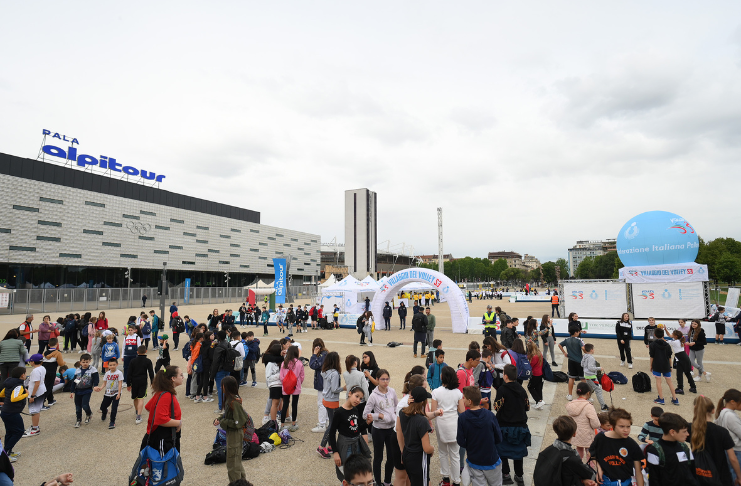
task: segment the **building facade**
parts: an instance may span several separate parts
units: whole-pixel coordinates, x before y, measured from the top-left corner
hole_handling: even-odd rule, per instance
[[[568,254],[569,274],[573,277],[580,263],[587,257],[594,257],[603,255],[611,251],[616,251],[616,239],[607,239],[605,240],[583,240],[577,241],[573,248],[568,249]]]
[[[364,189],[349,190],[345,191],[345,263],[348,267],[349,273],[360,280],[368,275],[374,275],[376,270],[377,236],[377,197],[375,192]]]
[[[376,272],[370,275],[375,279],[379,279],[385,276],[389,276],[398,271],[416,266],[414,257],[406,255],[395,254],[383,252],[376,252]],[[349,274],[349,268],[346,263],[346,254],[344,250],[335,249],[331,251],[326,248],[321,253],[321,269],[320,278],[323,280],[333,274],[339,280],[345,277]]]
[[[29,288],[41,286],[94,286],[127,287],[126,272],[130,272],[131,286],[156,286],[165,262],[170,285],[181,285],[189,277],[193,286],[225,286],[227,272],[230,286],[248,285],[257,277],[272,279],[274,275],[273,258],[286,258],[290,263],[289,273],[295,283],[318,281],[322,245],[318,235],[260,224],[261,213],[70,168],[0,153],[0,206],[4,215],[0,224],[0,285],[15,288]]]

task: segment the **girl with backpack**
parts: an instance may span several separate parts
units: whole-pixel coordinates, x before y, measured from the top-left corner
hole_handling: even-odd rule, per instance
[[[146,312],[141,312],[138,322],[139,328],[141,329],[142,337],[145,347],[148,349],[151,338],[152,328],[151,323],[147,319]]]
[[[203,395],[202,391],[205,387],[203,380],[203,357],[201,356],[201,352],[204,340],[204,335],[200,332],[196,332],[190,344],[190,358],[188,359],[187,374],[195,378],[196,391],[190,395],[193,399],[193,403],[201,403],[203,400]]]
[[[719,401],[717,406],[715,423],[726,429],[729,433],[734,442],[733,453],[736,458],[736,462],[741,463],[741,420],[736,412],[741,410],[741,391],[734,389],[728,389],[724,394]],[[731,470],[732,479],[736,481],[740,476],[737,471]],[[729,460],[732,466],[733,460],[729,453]]]
[[[539,347],[539,340],[540,334],[537,328],[537,321],[531,318],[527,320],[526,326],[526,330],[525,334],[527,345],[533,343],[537,347]]]
[[[315,371],[314,380],[314,388],[317,392],[318,422],[316,427],[310,430],[315,433],[324,433],[328,427],[328,423],[327,410],[323,404],[323,399],[322,395],[323,387],[323,379],[321,375],[323,364],[328,352],[325,347],[323,340],[317,337],[313,342],[312,347],[313,351],[309,363],[310,368]]]
[[[701,394],[694,400],[694,414],[692,423],[688,428],[689,440],[694,458],[693,468],[698,472],[703,471],[702,478],[709,484],[732,485],[737,484],[736,478],[741,476],[739,461],[734,449],[734,441],[728,430],[721,426],[713,423],[715,407],[712,401]]]
[[[298,429],[296,423],[298,408],[298,403],[301,391],[301,387],[304,380],[304,368],[303,364],[299,359],[299,349],[295,346],[290,346],[287,351],[279,372],[282,389],[283,406],[281,415],[283,422],[283,426],[288,428],[291,433]],[[288,415],[289,401],[291,405],[291,424],[288,426]]]
[[[223,399],[224,413],[213,422],[215,426],[219,426],[226,431],[226,463],[229,481],[234,483],[240,479],[246,480],[246,474],[242,462],[242,456],[244,436],[244,429],[251,420],[242,405],[242,400],[239,396],[239,386],[237,380],[231,376],[226,376],[221,382]]]
[[[371,433],[373,437],[374,449],[373,473],[378,485],[391,483],[394,462],[392,442],[396,440],[393,428],[396,421],[396,415],[395,408],[398,403],[398,398],[394,389],[389,387],[390,375],[388,371],[383,369],[377,369],[378,385],[371,393],[363,412],[363,417],[368,424]],[[381,467],[385,448],[386,454],[386,462],[384,476],[381,475]]]
[[[690,361],[685,352],[685,340],[681,330],[675,330],[672,334],[673,340],[668,341],[676,360],[677,385],[676,394],[684,394],[683,387],[683,375],[686,376],[689,386],[690,386],[689,391],[693,393],[697,393],[696,387],[691,372],[691,366]]]
[[[710,382],[710,377],[711,373],[704,371],[703,364],[704,349],[707,342],[705,333],[698,318],[691,321],[690,331],[687,340],[689,344],[690,352],[689,356],[691,365],[698,370],[699,375],[698,378],[701,379],[704,374],[707,381]]]
[[[580,457],[584,459],[585,452],[589,449],[595,436],[594,429],[600,428],[600,422],[595,409],[589,399],[591,396],[591,391],[587,383],[579,382],[576,389],[577,395],[577,399],[566,404],[566,411],[575,421],[577,425],[577,429],[576,434],[570,443],[575,446]]]
[[[524,376],[532,376],[532,371],[522,339],[516,339],[508,353],[512,365],[516,366],[517,370],[517,382],[522,386],[524,379],[529,379]]]
[[[544,357],[540,350],[533,342],[528,343],[527,352],[527,356],[532,369],[532,373],[527,388],[536,403],[533,408],[538,409],[542,408],[544,404],[543,397],[543,363]]]

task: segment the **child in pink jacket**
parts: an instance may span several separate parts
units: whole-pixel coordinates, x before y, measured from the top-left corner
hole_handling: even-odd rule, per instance
[[[301,392],[301,387],[304,380],[304,368],[303,364],[299,359],[299,350],[297,346],[290,346],[286,352],[285,358],[280,369],[280,378],[282,385],[282,390],[283,406],[281,414],[284,425],[291,433],[299,428],[296,424],[299,397]],[[289,426],[287,418],[289,403],[290,398],[292,417],[291,423]]]
[[[566,405],[566,411],[575,421],[577,425],[577,431],[575,437],[571,440],[571,444],[576,447],[577,451],[582,459],[584,459],[584,455],[591,445],[595,435],[594,430],[600,427],[600,422],[596,410],[589,400],[591,393],[589,386],[582,382],[577,385],[577,399],[570,402]]]

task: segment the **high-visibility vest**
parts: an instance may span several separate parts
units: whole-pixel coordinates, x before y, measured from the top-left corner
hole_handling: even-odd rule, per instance
[[[490,313],[485,313],[484,316],[485,323],[485,327],[495,327],[496,325],[496,317],[495,319],[496,314],[492,312]],[[490,322],[485,322],[487,321],[492,321]]]
[[[551,303],[554,305],[558,305],[559,303],[559,297],[557,295],[553,295],[551,299]]]

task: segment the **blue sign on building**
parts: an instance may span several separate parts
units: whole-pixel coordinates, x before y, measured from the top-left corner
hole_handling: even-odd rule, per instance
[[[273,262],[275,271],[275,279],[274,283],[275,293],[275,304],[284,304],[286,301],[286,278],[287,280],[286,262],[286,258],[273,258]]]

